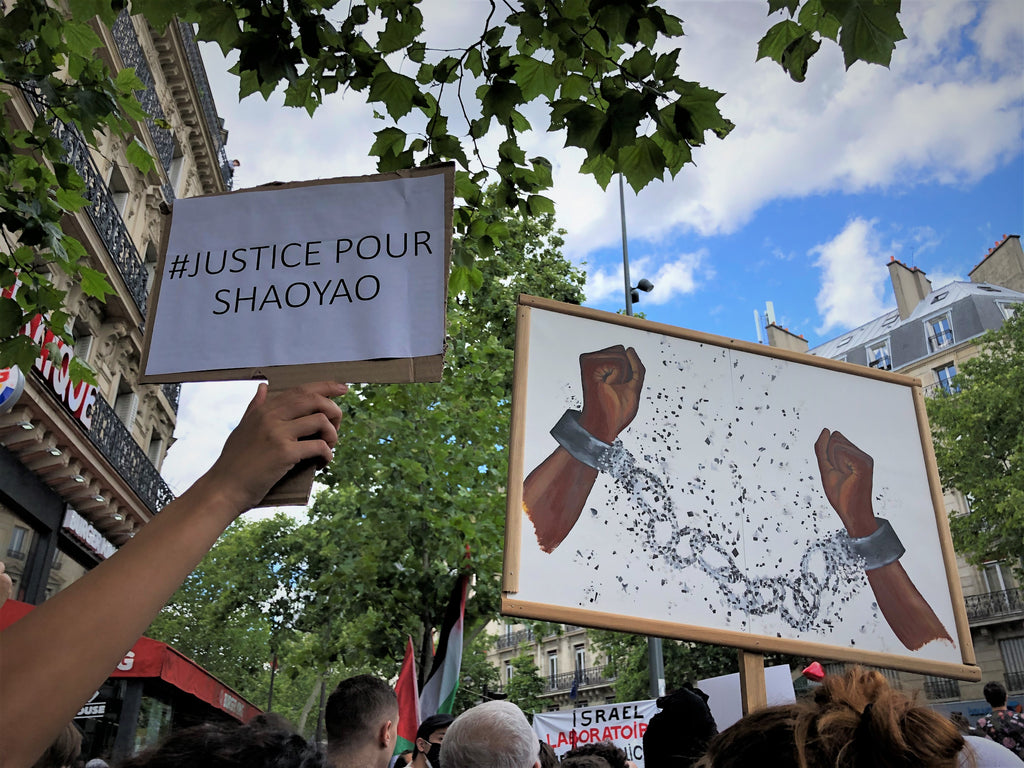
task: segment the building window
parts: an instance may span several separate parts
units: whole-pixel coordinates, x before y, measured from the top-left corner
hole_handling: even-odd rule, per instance
[[[956,369],[955,364],[950,363],[942,367],[935,369],[935,372],[938,384],[946,393],[952,393],[958,391],[958,387],[952,382],[956,375]]]
[[[129,390],[125,392],[119,392],[114,405],[114,409],[115,413],[129,431],[133,428],[138,410],[138,397],[136,393]]]
[[[926,697],[931,700],[940,699],[954,699],[960,697],[960,693],[959,682],[950,678],[929,676],[925,676],[924,689]]]
[[[155,434],[151,438],[147,453],[150,461],[155,467],[159,468],[163,453],[163,448],[164,442],[162,438]]]
[[[1004,578],[1003,570],[1000,562],[988,562],[983,565],[982,575],[986,592],[990,593],[995,592],[1001,592],[1006,590],[1006,582]]]
[[[577,674],[586,668],[586,653],[584,645],[576,645],[574,650],[575,668]]]
[[[1005,320],[1009,320],[1015,312],[1021,306],[1021,302],[998,302],[998,306]]]
[[[892,370],[892,363],[889,340],[887,339],[883,341],[870,346],[868,353],[869,366],[881,370]]]
[[[24,560],[26,556],[26,542],[28,534],[28,529],[15,525],[13,528],[7,553],[8,557],[19,560]]]
[[[506,662],[505,667],[505,676],[506,682],[510,682],[514,674],[514,668],[510,662]]]
[[[951,325],[950,316],[947,314],[930,320],[926,323],[928,330],[928,340],[929,352],[934,352],[940,349],[950,346],[954,343],[953,331]]]
[[[548,654],[548,670],[550,681],[553,688],[558,672],[557,655],[557,651],[550,651]]]
[[[1000,641],[1000,651],[1002,656],[1005,672],[1006,687],[1012,691],[1018,691],[1024,689],[1024,637],[1016,637]]]

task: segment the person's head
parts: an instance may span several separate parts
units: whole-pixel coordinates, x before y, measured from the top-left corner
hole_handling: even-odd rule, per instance
[[[983,693],[984,697],[991,707],[1002,707],[1006,706],[1007,693],[1005,687],[1000,683],[996,681],[990,681],[984,686]]]
[[[419,726],[417,730],[413,755],[413,761],[419,753],[425,755],[431,766],[437,768],[440,764],[440,752],[446,731],[455,718],[447,714],[436,714],[425,719]]]
[[[588,756],[596,756],[606,761],[611,768],[628,768],[628,759],[625,751],[609,741],[583,744],[572,749],[563,756],[563,763],[565,758]]]
[[[569,756],[568,753],[559,764],[565,768],[612,768],[609,762],[604,758],[594,754]]]
[[[210,722],[171,732],[167,738],[157,745],[121,763],[117,768],[181,768],[187,766],[198,768],[326,768],[324,756],[293,729],[287,721],[278,715],[269,713],[256,716],[245,725],[232,721]]]
[[[556,768],[559,764],[559,760],[552,747],[545,740],[539,740],[539,747],[540,749],[539,756],[541,768]]]
[[[441,761],[444,768],[533,768],[540,765],[538,739],[522,711],[515,705],[506,701],[490,701],[475,706],[457,717],[447,730],[441,752]]]
[[[704,753],[707,743],[718,732],[714,718],[707,703],[709,697],[699,689],[687,685],[657,699],[656,704],[660,709],[650,719],[643,737],[645,765],[651,768],[661,768],[665,766],[690,766]]]
[[[46,751],[33,766],[33,768],[70,768],[78,757],[81,751],[82,735],[73,722],[69,722]]]
[[[706,754],[697,763],[698,768],[738,768],[754,765],[764,768],[830,768],[850,766],[944,768],[956,768],[960,750],[965,746],[964,738],[947,718],[928,708],[916,705],[902,693],[891,688],[879,672],[855,667],[841,676],[827,676],[812,696],[791,704],[766,708],[748,715],[710,741]]]
[[[390,758],[397,738],[398,708],[396,693],[388,684],[373,676],[364,674],[342,680],[328,698],[325,713],[325,721],[328,739],[328,755],[333,758],[340,754],[359,752],[380,752],[382,757]]]

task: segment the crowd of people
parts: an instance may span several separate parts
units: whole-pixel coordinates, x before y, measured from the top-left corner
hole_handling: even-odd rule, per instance
[[[64,768],[74,765],[82,740],[71,720],[235,517],[259,503],[273,486],[300,461],[330,462],[342,413],[334,399],[345,392],[345,386],[323,381],[272,395],[262,385],[212,468],[114,555],[0,634],[0,768]],[[965,733],[950,720],[893,689],[879,672],[856,668],[841,676],[827,676],[813,694],[790,704],[758,710],[718,734],[703,692],[687,687],[661,698],[643,739],[646,768],[738,768],[749,766],[776,768],[984,768],[1024,764],[1024,721],[1006,707],[1006,690],[997,684],[985,687],[992,714],[979,720],[974,733]],[[399,759],[415,768],[630,768],[624,752],[611,744],[580,745],[559,758],[537,737],[524,712],[508,701],[486,701],[456,716],[436,715],[422,721],[411,754],[396,759],[399,715],[397,698],[391,685],[367,674],[344,679],[328,698],[325,716],[328,740],[325,751],[303,738],[280,715],[262,714],[245,723],[209,723],[172,732],[163,742],[119,764],[124,768],[388,768]],[[0,571],[0,597],[9,579]]]

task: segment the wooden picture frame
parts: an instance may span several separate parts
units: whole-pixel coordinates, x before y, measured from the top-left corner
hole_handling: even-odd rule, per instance
[[[750,653],[778,652],[974,680],[979,678],[919,380],[903,375],[527,296],[519,298],[509,466],[502,614],[731,646]],[[615,389],[619,404],[633,397],[636,413],[619,432],[595,444],[573,443],[573,433],[563,430],[564,411],[577,411],[575,423],[602,431],[609,419],[600,402]],[[877,593],[878,582],[896,578],[900,603]],[[826,488],[826,482],[860,483],[858,492],[841,497]],[[850,498],[868,502],[867,510],[851,507]],[[594,451],[604,456],[588,467]],[[903,553],[885,549],[902,543]]]

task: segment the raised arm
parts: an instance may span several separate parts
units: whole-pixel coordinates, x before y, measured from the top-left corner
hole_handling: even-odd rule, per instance
[[[873,459],[838,432],[823,429],[814,446],[825,494],[842,521],[852,542],[876,561],[867,563],[867,577],[879,607],[887,622],[901,642],[910,650],[917,650],[930,641],[942,639],[951,642],[951,638],[930,606],[913,583],[898,559],[903,550],[891,527],[882,530],[879,523],[886,523],[874,516],[872,503]]]
[[[262,384],[213,467],[184,494],[171,503],[118,552],[0,634],[0,768],[19,768],[31,765],[99,687],[180,584],[237,516],[252,507],[297,463],[310,458],[325,464],[330,461],[342,410],[330,399],[346,392],[344,385],[323,381],[270,395]]]
[[[608,447],[636,416],[646,370],[634,349],[618,345],[579,356],[584,406],[579,414],[567,412],[553,432],[561,445],[525,479],[523,493],[523,507],[534,526],[540,548],[547,553],[553,551],[569,533],[577,521],[597,476],[597,458],[594,454]]]

